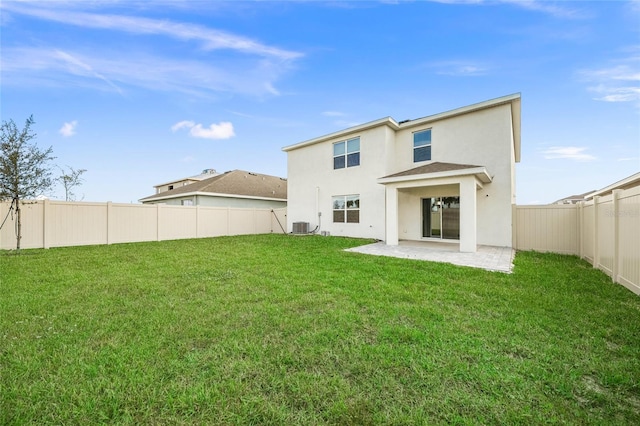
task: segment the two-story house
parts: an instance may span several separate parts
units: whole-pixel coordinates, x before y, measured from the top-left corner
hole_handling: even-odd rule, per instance
[[[418,119],[399,122],[387,117],[282,148],[288,155],[288,229],[292,230],[295,222],[309,222],[310,228],[335,235],[379,239],[396,246],[400,240],[457,241],[462,252],[475,252],[478,244],[512,247],[512,217],[515,200],[515,163],[520,161],[520,94],[514,94]]]

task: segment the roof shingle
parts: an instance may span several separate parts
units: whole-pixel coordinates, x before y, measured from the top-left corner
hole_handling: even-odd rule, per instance
[[[287,183],[286,179],[273,176],[238,170],[234,170],[207,179],[143,198],[139,201],[149,201],[162,198],[171,198],[192,193],[201,193],[238,195],[248,197],[254,197],[287,200]]]

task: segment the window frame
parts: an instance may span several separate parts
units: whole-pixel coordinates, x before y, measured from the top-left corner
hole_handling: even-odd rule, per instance
[[[361,151],[360,144],[360,137],[359,136],[332,143],[333,157],[333,169],[335,170],[360,166],[360,155]],[[357,141],[357,148],[350,147],[350,145],[354,145]],[[344,148],[338,149],[338,153],[335,152],[340,145]]]
[[[413,143],[413,162],[415,163],[419,162],[432,161],[432,127],[427,129],[419,130],[412,133]],[[429,136],[428,142],[422,142],[418,145],[416,145],[416,136],[428,132]],[[417,152],[418,153],[427,152],[427,157],[429,158],[423,159],[417,158]]]
[[[360,224],[360,209],[361,211],[360,202],[360,194],[350,194],[344,195],[332,196],[332,223],[351,223]],[[340,220],[336,220],[338,216],[342,218]],[[335,205],[337,201],[339,204]]]

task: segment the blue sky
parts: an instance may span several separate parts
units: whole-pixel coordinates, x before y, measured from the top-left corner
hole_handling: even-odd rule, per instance
[[[640,171],[640,2],[636,1],[378,1],[211,2],[207,1],[1,1],[1,62],[0,103],[2,120],[12,119],[20,126],[33,113],[38,145],[53,147],[56,165],[87,169],[84,184],[75,192],[86,201],[134,202],[153,193],[153,185],[196,174],[208,167],[223,172],[238,169],[286,177],[286,156],[281,147],[390,115],[397,120],[413,119],[518,92],[522,94],[522,160],[515,169],[518,204],[547,203],[562,197],[600,188]],[[51,192],[52,198],[64,198],[62,187]]]

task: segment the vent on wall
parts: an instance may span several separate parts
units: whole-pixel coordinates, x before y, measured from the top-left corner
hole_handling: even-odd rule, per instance
[[[307,222],[294,222],[293,225],[293,234],[305,234],[309,232],[309,223]]]

